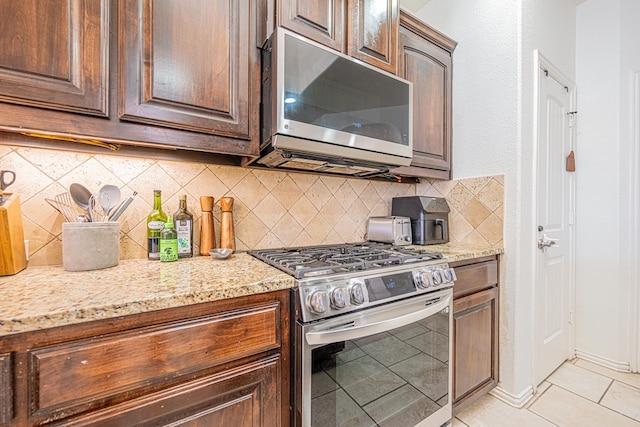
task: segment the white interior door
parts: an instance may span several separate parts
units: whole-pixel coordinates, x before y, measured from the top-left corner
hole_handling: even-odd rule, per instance
[[[537,232],[535,300],[535,349],[534,378],[536,385],[540,383],[559,366],[572,355],[573,335],[571,321],[573,266],[573,235],[572,224],[574,195],[571,172],[566,172],[566,159],[571,150],[571,125],[573,118],[571,112],[571,97],[566,84],[558,82],[553,75],[541,67],[539,71],[537,165]]]

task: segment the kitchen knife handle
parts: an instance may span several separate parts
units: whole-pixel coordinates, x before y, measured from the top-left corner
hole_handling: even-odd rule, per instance
[[[127,208],[131,203],[136,195],[137,195],[137,191],[134,191],[134,193],[122,202],[114,212],[109,218],[109,221],[114,222],[112,221],[117,221],[117,220]]]

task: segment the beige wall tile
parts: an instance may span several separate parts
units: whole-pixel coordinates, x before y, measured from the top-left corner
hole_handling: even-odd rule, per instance
[[[236,239],[244,243],[247,247],[252,248],[256,246],[265,236],[269,230],[266,224],[264,224],[260,218],[251,211],[243,220],[234,223],[234,228]],[[218,232],[216,236],[218,243],[220,239],[220,230],[218,226]]]
[[[181,162],[165,161],[159,161],[158,164],[171,178],[177,182],[179,186],[183,187],[185,186],[207,168],[202,164]]]
[[[89,154],[51,150],[46,151],[41,149],[27,148],[22,147],[16,149],[16,152],[28,162],[37,168],[52,179],[57,180],[66,174],[91,158]],[[117,159],[117,157],[110,157],[113,159]]]
[[[369,182],[365,180],[357,179],[351,179],[347,180],[347,182],[351,187],[353,189],[357,196],[360,196],[365,190],[369,185]]]
[[[277,224],[276,222],[276,227],[272,228],[275,234],[284,246],[288,246],[292,245],[295,240],[298,236],[303,230],[302,226],[297,222],[293,216],[288,213],[283,216],[283,217]]]
[[[486,185],[488,181],[487,177],[477,177],[465,179],[460,181],[472,194],[477,195],[482,188]]]
[[[12,147],[5,145],[0,144],[0,157],[5,156],[11,152],[13,151]]]
[[[267,188],[257,179],[255,175],[251,173],[246,175],[237,185],[233,187],[233,193],[246,204],[249,209],[253,209],[269,192]]]
[[[458,242],[465,245],[474,246],[491,246],[491,244],[475,229],[469,233],[465,238]]]
[[[475,228],[461,215],[457,215],[453,217],[450,216],[450,231],[450,240],[454,242],[460,242],[464,240]]]
[[[306,196],[302,196],[298,201],[289,211],[289,212],[304,229],[318,213],[318,209],[314,206]],[[266,222],[269,223],[275,223],[273,222]]]
[[[219,198],[225,196],[234,197],[233,215],[236,234],[236,249],[241,250],[298,245],[328,244],[364,240],[368,217],[391,215],[391,198],[418,194],[437,197],[446,195],[451,208],[450,219],[451,240],[455,242],[480,242],[497,245],[502,243],[503,176],[473,178],[457,181],[423,180],[415,185],[384,181],[376,181],[273,170],[126,157],[118,154],[91,154],[0,145],[0,164],[3,169],[15,169],[20,177],[10,189],[20,194],[26,238],[30,240],[30,265],[61,264],[61,226],[63,219],[44,199],[66,191],[72,182],[81,182],[95,192],[106,183],[120,185],[123,199],[137,190],[138,195],[119,221],[121,225],[121,259],[146,257],[146,218],[152,207],[154,189],[162,190],[163,208],[168,215],[177,211],[179,195],[186,194],[188,209],[194,217],[194,253],[199,251],[200,196],[206,195],[215,197],[214,224],[219,243],[220,217]],[[493,212],[496,221],[485,223],[489,217],[473,228],[483,216],[482,205]]]
[[[503,205],[504,197],[504,187],[497,179],[492,179],[479,191],[477,196],[480,201],[491,210],[494,211]]]
[[[317,209],[322,209],[329,201],[332,197],[331,192],[327,188],[324,183],[321,179],[317,179],[317,180],[313,182],[311,186],[306,190],[301,187],[304,193]]]
[[[473,199],[474,195],[461,183],[457,183],[449,192],[446,196],[449,205],[453,206],[456,210],[460,211]]]
[[[353,190],[351,186],[344,182],[344,184],[334,190],[333,195],[335,200],[343,209],[348,210],[355,201],[357,196]]]
[[[333,228],[333,224],[328,222],[322,215],[318,214],[311,221],[307,226],[306,231],[311,238],[314,242],[323,242],[329,233]]]
[[[502,239],[503,233],[503,221],[498,218],[497,216],[492,214],[484,221],[477,227],[477,230],[482,237],[490,244],[493,245]]]
[[[470,224],[473,228],[477,228],[490,214],[491,216],[491,211],[484,206],[477,198],[472,198],[462,209],[460,213]]]
[[[271,192],[282,205],[285,209],[289,209],[301,198],[304,193],[303,192],[289,175],[284,175],[282,180],[274,186]]]
[[[287,210],[272,194],[268,194],[256,207],[254,211],[260,218],[265,224],[272,224],[276,223],[286,214]]]
[[[215,165],[208,165],[207,168],[219,179],[223,182],[226,187],[230,189],[234,187],[246,176],[251,173],[251,169],[247,169],[227,166]]]
[[[136,177],[144,173],[149,168],[154,165],[154,161],[152,160],[140,158],[134,158],[111,155],[101,155],[96,157],[96,159],[123,182],[126,183],[130,182]],[[174,162],[175,169],[181,170],[183,163]],[[67,172],[77,166],[68,165],[65,169]],[[204,165],[195,165],[194,168],[200,167],[204,169]],[[65,156],[57,156],[63,160]],[[185,162],[184,166],[189,167]]]

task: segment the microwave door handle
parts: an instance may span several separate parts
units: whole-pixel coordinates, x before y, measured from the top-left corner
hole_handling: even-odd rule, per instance
[[[309,345],[322,345],[336,342],[356,339],[397,328],[422,320],[439,312],[449,306],[451,297],[450,295],[443,298],[439,301],[422,309],[399,316],[390,318],[377,322],[351,327],[314,332],[308,332],[304,335]]]

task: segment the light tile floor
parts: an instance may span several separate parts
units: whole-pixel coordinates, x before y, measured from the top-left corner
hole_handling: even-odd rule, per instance
[[[503,426],[532,427],[545,426],[574,427],[640,427],[640,374],[621,373],[580,359],[575,359],[562,364],[538,389],[538,394],[521,409],[517,409],[490,395],[485,396],[456,416],[452,427],[499,427]]]

